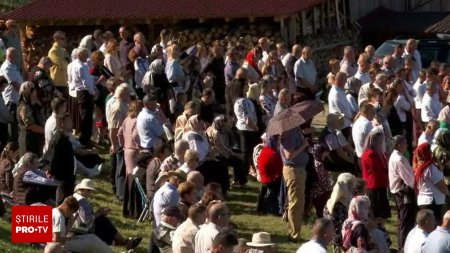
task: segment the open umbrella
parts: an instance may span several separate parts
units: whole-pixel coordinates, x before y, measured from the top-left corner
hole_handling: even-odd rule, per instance
[[[276,135],[280,135],[303,124],[312,119],[316,115],[324,110],[323,102],[317,101],[305,101],[298,103],[281,112],[270,120],[268,126],[266,130],[266,135],[271,136]]]

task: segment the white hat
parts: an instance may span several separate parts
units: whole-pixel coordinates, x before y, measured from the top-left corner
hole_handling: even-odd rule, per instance
[[[88,189],[86,190],[96,191],[94,184],[94,182],[90,179],[83,179],[80,183],[76,185],[74,192],[75,190],[75,192],[82,189]]]
[[[260,232],[253,234],[251,242],[247,242],[247,245],[251,247],[262,247],[271,246],[275,245],[275,244],[271,242],[271,238],[269,233],[265,232]]]

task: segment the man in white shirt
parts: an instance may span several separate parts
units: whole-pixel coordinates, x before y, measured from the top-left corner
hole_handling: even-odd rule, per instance
[[[352,77],[356,74],[357,70],[357,65],[355,62],[355,51],[353,47],[349,46],[348,46],[344,48],[344,53],[342,61],[340,63],[340,71],[346,73],[348,77],[348,78]]]
[[[358,62],[358,70],[355,75],[355,79],[356,78],[360,80],[362,84],[370,83],[371,82],[371,78],[369,73],[368,73],[370,65],[369,58],[369,56],[365,53],[363,53],[359,55]]]
[[[333,224],[331,220],[323,218],[316,220],[316,221],[313,227],[312,232],[313,235],[311,240],[303,244],[297,251],[297,253],[327,253],[327,247],[334,237],[334,228]]]
[[[375,110],[373,106],[369,104],[362,104],[360,108],[359,115],[358,119],[354,123],[352,129],[352,137],[354,142],[355,148],[355,152],[358,158],[358,165],[361,169],[360,159],[362,155],[366,139],[370,132],[373,128],[372,120],[373,120],[375,114]]]
[[[294,72],[296,80],[296,84],[299,90],[304,93],[307,99],[314,99],[314,94],[318,89],[318,85],[316,84],[317,72],[314,63],[311,58],[312,56],[312,51],[310,47],[304,47],[302,51],[302,55],[300,59],[298,59],[294,66]]]
[[[48,146],[52,137],[56,130],[57,122],[58,119],[66,113],[66,101],[62,99],[57,97],[53,99],[52,98],[51,105],[52,111],[53,111],[51,115],[47,120],[45,124],[45,139],[44,154],[48,147]]]
[[[87,67],[86,62],[89,56],[88,54],[88,50],[84,48],[79,48],[77,58],[71,68],[70,79],[72,81],[74,89],[76,90],[80,116],[80,141],[83,145],[87,146],[91,146],[92,127],[93,123],[94,97],[96,94],[96,89],[91,75],[90,74],[88,66]]]
[[[398,212],[397,214],[398,218],[398,246],[399,250],[402,250],[408,233],[414,227],[415,223],[416,204],[414,186],[415,188],[415,178],[412,167],[407,159],[403,154],[407,151],[408,147],[407,141],[405,137],[401,135],[394,136],[394,149],[389,159],[388,166],[389,186],[391,193],[395,195],[395,200]]]
[[[421,119],[423,124],[425,125],[431,120],[435,120],[437,119],[442,108],[442,105],[438,98],[436,100],[435,94],[437,93],[437,89],[436,84],[430,82],[426,84],[426,92],[423,96],[421,106]]]
[[[404,253],[421,253],[422,247],[426,240],[428,236],[436,227],[436,222],[433,211],[426,209],[422,209],[417,213],[416,220],[417,225],[410,231],[406,239],[404,249]]]
[[[438,121],[434,120],[430,120],[427,124],[425,129],[420,136],[418,140],[418,145],[425,143],[427,143],[431,146],[433,144],[433,140],[436,132],[439,127],[439,125]]]
[[[202,204],[198,203],[193,205],[189,208],[187,220],[177,227],[174,234],[172,238],[172,249],[173,253],[194,253],[194,242],[195,236],[198,231],[200,227],[205,221],[207,216],[206,209]]]
[[[13,116],[14,123],[9,124],[10,139],[17,140],[18,136],[18,128],[17,117],[14,116],[17,115],[17,106],[19,98],[19,90],[22,83],[23,79],[18,67],[15,63],[16,48],[10,47],[6,51],[6,59],[3,63],[0,68],[0,74],[4,76],[7,80],[8,84],[2,93],[3,99],[5,104],[10,112]]]
[[[344,115],[343,133],[347,131],[349,136],[350,130],[344,130],[350,127],[354,116],[351,109],[351,105],[347,99],[346,94],[344,88],[347,79],[347,75],[342,72],[338,72],[335,78],[335,82],[331,88],[329,93],[328,98],[329,113],[340,114]],[[344,134],[345,138],[349,137]]]
[[[408,40],[404,49],[404,51],[402,57],[404,59],[408,57],[408,56],[412,57],[415,62],[415,65],[413,70],[415,74],[414,76],[418,76],[421,69],[422,69],[422,65],[421,56],[418,50],[417,49],[417,41],[414,39],[408,39]]]
[[[212,205],[209,210],[208,215],[208,223],[201,226],[200,225],[200,229],[195,236],[195,253],[206,253],[210,252],[213,241],[216,235],[225,227],[229,225],[230,219],[230,211],[225,203],[221,202],[222,203],[217,203]]]

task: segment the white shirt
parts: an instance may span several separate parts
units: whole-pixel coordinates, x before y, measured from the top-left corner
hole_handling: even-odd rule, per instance
[[[23,80],[22,76],[19,71],[16,65],[12,63],[8,60],[5,60],[1,66],[0,69],[0,74],[4,76],[7,80],[8,84],[2,93],[4,101],[6,105],[10,102],[17,104],[19,99],[19,91],[14,88],[12,84],[12,83],[16,83],[20,86],[22,84]]]
[[[87,65],[79,60],[80,59],[76,59],[73,63],[73,65],[71,68],[70,77],[73,87],[76,91],[82,91],[86,90],[92,95],[96,94],[95,93],[95,88],[93,80],[91,76]]]
[[[360,80],[362,84],[372,83],[371,82],[371,78],[369,73],[368,72],[364,73],[359,70],[358,70],[354,76],[356,79]]]
[[[416,96],[414,97],[415,107],[417,109],[421,109],[422,100],[424,95],[426,92],[426,84],[425,82],[421,83],[420,80],[421,79],[418,79],[413,86]]]
[[[189,217],[187,220],[183,222],[180,226],[177,227],[172,238],[172,249],[173,253],[194,253],[194,242],[196,233],[199,231],[199,227],[193,223],[193,222]]]
[[[198,153],[199,157],[199,161],[202,162],[206,157],[210,150],[209,142],[206,136],[198,134],[198,133],[192,131],[188,131],[190,132],[184,133],[182,139],[189,142],[189,149],[194,150]],[[190,172],[188,168],[185,169],[187,169],[186,173]]]
[[[307,60],[307,61],[302,57],[298,60],[297,60],[294,66],[294,72],[297,84],[298,86],[299,82],[300,77],[301,78],[306,80],[309,84],[314,85],[316,84],[316,80],[317,74],[316,68],[312,60]]]
[[[406,112],[410,110],[411,108],[411,103],[407,100],[403,94],[401,94],[396,98],[398,99],[394,102],[394,106],[396,110],[398,116],[401,122],[403,122],[403,123],[407,121],[407,117]]]
[[[438,117],[442,107],[442,105],[439,100],[435,99],[435,97],[431,96],[427,93],[425,93],[422,100],[421,107],[421,118],[422,122],[428,122],[431,120],[436,120]]]
[[[357,102],[355,98],[352,94],[346,94],[346,98],[349,104],[350,104],[352,115],[356,115],[358,113],[359,109],[358,103]]]
[[[59,208],[53,208],[52,211],[52,233],[59,232],[62,237],[64,237],[66,234],[66,227],[65,223],[66,219],[58,209]]]
[[[45,124],[45,138],[44,153],[48,148],[48,146],[52,137],[55,132],[56,128],[56,121],[57,121],[55,112],[54,114],[53,112],[50,117],[47,120]]]
[[[434,135],[427,135],[425,131],[423,131],[418,140],[418,145],[420,145],[424,143],[428,143],[431,146],[433,142]]]
[[[354,123],[352,129],[352,137],[354,142],[356,155],[360,158],[361,158],[366,139],[370,132],[373,128],[373,123],[363,116],[359,116],[357,120]]]
[[[296,252],[297,253],[327,253],[327,249],[325,248],[315,240],[310,240],[302,245]]]
[[[423,230],[416,225],[408,234],[404,245],[404,253],[421,253],[421,251],[422,247],[425,242],[427,237],[428,237],[428,233]]]
[[[422,68],[422,65],[421,56],[418,50],[415,50],[413,54],[412,55],[415,61],[415,65],[414,70],[415,72],[419,73]],[[406,57],[411,55],[408,51],[407,53],[406,47],[402,56],[402,58],[406,58]]]
[[[250,128],[249,124],[249,120],[253,120],[254,123],[257,124],[257,118],[256,113],[253,102],[250,99],[246,98],[241,98],[237,99],[234,105],[234,112],[236,116],[237,121],[236,122],[236,128],[239,130],[254,131],[254,129]]]
[[[328,99],[329,113],[336,113],[340,114],[341,113],[345,115],[344,128],[350,126],[353,115],[351,108],[352,108],[351,104],[349,102],[346,97],[346,95],[344,89],[338,87],[334,85],[333,85],[330,90],[329,92]]]
[[[363,102],[369,99],[368,98],[368,97],[370,89],[370,83],[366,83],[362,85],[359,91],[358,98],[358,105],[359,105]],[[376,89],[378,89],[383,92],[385,91],[378,85],[378,84],[374,82],[373,85]]]
[[[445,203],[445,195],[437,188],[436,184],[444,179],[443,172],[439,169],[432,163],[424,172],[422,178],[418,183],[418,187],[419,193],[418,192],[417,202],[418,206],[423,205],[429,205],[433,204],[433,199],[436,205],[441,205]]]
[[[414,189],[415,179],[413,171],[411,166],[405,156],[397,150],[393,150],[393,151],[389,159],[388,166],[389,181],[389,185],[391,193],[395,194],[401,190],[404,184],[413,189]]]
[[[220,231],[220,227],[215,224],[211,222],[208,223],[201,226],[200,225],[200,229],[195,236],[195,253],[208,253],[208,250],[210,250],[213,241],[215,237]]]

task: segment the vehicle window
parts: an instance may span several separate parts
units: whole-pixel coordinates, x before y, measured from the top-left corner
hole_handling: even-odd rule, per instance
[[[450,62],[449,48],[445,46],[437,46],[435,45],[431,46],[425,45],[427,46],[421,47],[419,49],[422,60],[422,67],[426,68],[430,65],[432,61],[436,60],[440,62]]]
[[[396,45],[400,43],[401,42],[395,41],[386,41],[376,50],[375,55],[378,57],[382,57],[386,55],[390,55],[393,54],[394,49]]]

